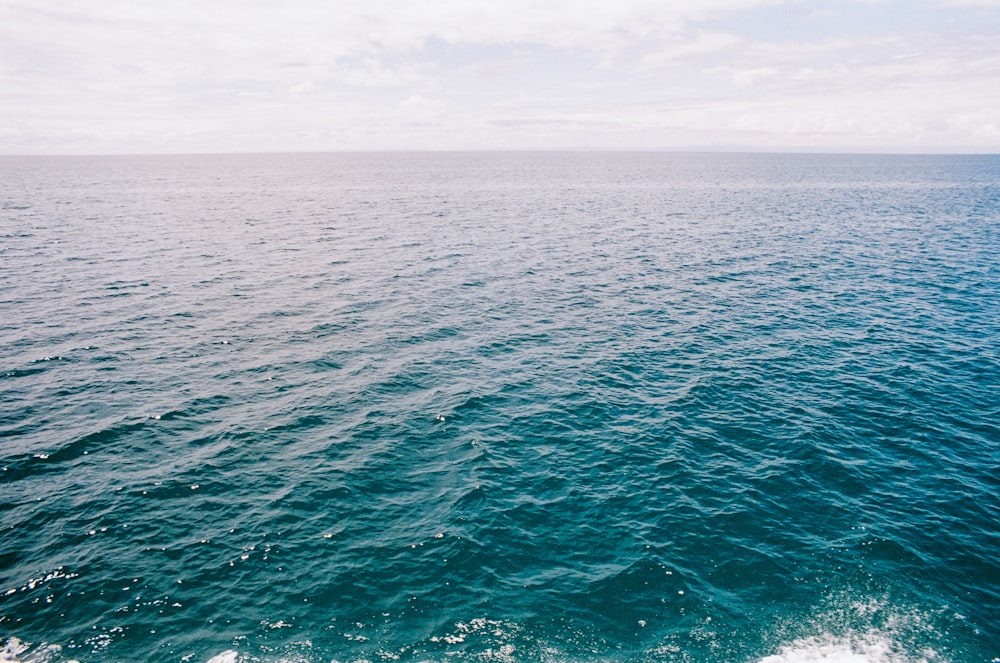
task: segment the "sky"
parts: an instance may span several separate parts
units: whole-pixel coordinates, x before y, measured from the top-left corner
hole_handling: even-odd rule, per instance
[[[584,149],[832,151],[841,152],[1000,152],[1000,0],[658,0],[286,0],[282,2],[253,0],[0,0],[0,154],[88,154],[403,150]]]

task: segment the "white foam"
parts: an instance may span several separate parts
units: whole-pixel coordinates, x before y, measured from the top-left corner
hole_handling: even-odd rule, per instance
[[[209,663],[238,663],[238,655],[236,651],[228,650],[213,657],[206,662]]]
[[[0,652],[0,663],[17,663],[18,659],[16,657],[28,649],[22,642],[16,638],[12,637],[5,643],[3,648]]]
[[[0,650],[0,663],[47,663],[62,650],[58,645],[43,645],[38,649],[29,653],[31,645],[23,642],[15,637],[10,637]],[[76,661],[70,660],[63,663],[79,663]]]
[[[779,653],[762,658],[758,663],[930,663],[940,661],[933,652],[927,652],[919,657],[900,653],[898,648],[889,637],[877,632],[836,637],[827,635],[803,638],[781,647]]]

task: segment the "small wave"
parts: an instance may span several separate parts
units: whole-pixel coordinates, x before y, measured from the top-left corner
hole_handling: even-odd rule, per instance
[[[11,482],[37,474],[62,472],[61,465],[75,461],[83,456],[116,447],[120,452],[122,447],[115,445],[119,440],[138,433],[148,424],[145,420],[116,424],[109,428],[86,434],[67,442],[63,446],[47,452],[31,451],[9,456],[5,460],[3,479]]]

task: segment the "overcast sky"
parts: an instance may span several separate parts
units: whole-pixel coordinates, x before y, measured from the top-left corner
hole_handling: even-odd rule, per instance
[[[0,154],[297,151],[412,149],[743,149],[934,152],[1000,152],[1000,0],[863,0],[832,2],[813,0],[421,0],[288,0],[281,2],[250,0],[0,0]]]

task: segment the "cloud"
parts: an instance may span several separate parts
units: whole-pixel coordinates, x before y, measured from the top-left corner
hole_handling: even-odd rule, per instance
[[[939,6],[950,7],[1000,7],[1000,0],[944,0],[937,3]]]
[[[739,70],[733,73],[733,80],[737,85],[750,87],[755,85],[759,81],[776,76],[778,73],[778,69],[771,67],[758,67],[758,68]]]
[[[644,69],[654,69],[673,64],[679,60],[729,50],[740,45],[743,40],[735,34],[723,32],[698,31],[692,35],[679,36],[666,40],[660,48],[654,52],[644,55],[640,61],[640,67]]]
[[[774,147],[813,138],[872,143],[881,135],[888,145],[956,145],[1000,149],[996,135],[1000,47],[981,13],[998,2],[979,0],[908,6],[906,23],[890,20],[896,5],[858,1],[838,4],[836,15],[809,0],[708,0],[698,3],[658,0],[504,0],[429,0],[423,3],[383,0],[360,3],[233,1],[66,0],[56,4],[24,0],[0,4],[0,151],[214,151],[236,149],[362,149],[369,147],[611,146],[642,147],[770,141]]]

